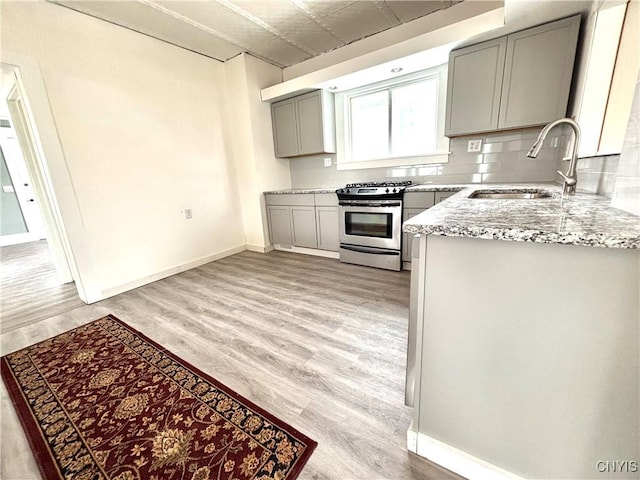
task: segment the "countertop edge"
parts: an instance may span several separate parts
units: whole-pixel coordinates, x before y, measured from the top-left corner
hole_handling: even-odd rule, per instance
[[[406,188],[404,193],[427,192],[458,192],[476,184],[444,184],[440,185],[434,184],[418,184]],[[281,189],[262,192],[265,195],[294,194],[316,194],[335,193],[336,190],[343,187],[328,188],[330,187],[320,187],[316,188],[303,188]]]
[[[548,244],[555,244],[620,249],[640,249],[640,217],[612,207],[605,197],[587,194],[564,197],[558,185],[532,184],[497,185],[473,184],[435,206],[403,223],[403,232],[411,234],[433,235]],[[472,192],[479,189],[497,190],[533,187],[553,191],[554,200],[518,200],[517,202],[542,202],[538,203],[515,203],[511,200],[482,200],[468,198]],[[516,211],[512,221],[513,225],[509,225],[509,216],[513,214],[513,210],[526,205],[520,212]]]

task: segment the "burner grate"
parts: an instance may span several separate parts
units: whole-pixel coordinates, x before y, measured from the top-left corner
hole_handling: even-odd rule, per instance
[[[405,181],[395,181],[373,182],[368,182],[348,184],[347,183],[346,188],[352,188],[375,187],[404,187],[412,185],[412,181],[409,180]]]

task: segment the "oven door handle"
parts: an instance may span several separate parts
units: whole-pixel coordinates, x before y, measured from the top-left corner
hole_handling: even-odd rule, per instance
[[[339,202],[339,205],[345,207],[397,207],[401,206],[401,202],[379,203],[352,202]]]
[[[343,249],[363,253],[373,254],[378,255],[387,255],[396,256],[400,255],[400,251],[390,250],[384,250],[375,248],[371,248],[362,246],[356,246],[340,244],[340,248]]]

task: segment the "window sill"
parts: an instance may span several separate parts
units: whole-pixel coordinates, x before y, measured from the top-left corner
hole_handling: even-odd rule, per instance
[[[391,158],[365,161],[350,161],[346,162],[338,159],[337,164],[337,170],[356,170],[372,168],[380,168],[432,164],[448,163],[449,152],[441,152],[427,155],[412,157]]]

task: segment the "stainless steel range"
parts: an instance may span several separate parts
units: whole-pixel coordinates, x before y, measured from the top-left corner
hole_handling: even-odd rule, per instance
[[[402,202],[405,188],[411,185],[410,181],[397,182],[361,183],[349,184],[335,191],[339,199],[340,222],[339,238],[340,242],[340,260],[344,262],[400,271],[402,266],[401,249]]]

